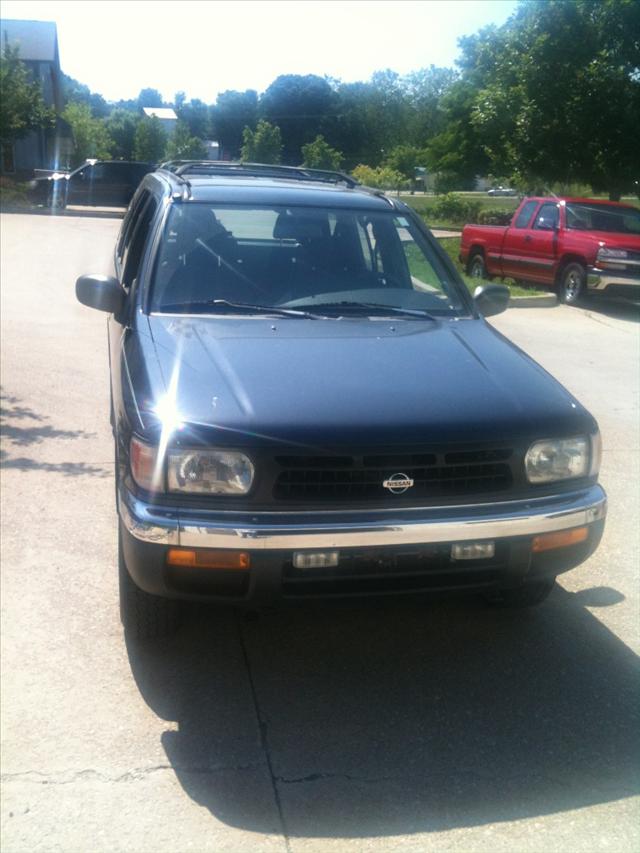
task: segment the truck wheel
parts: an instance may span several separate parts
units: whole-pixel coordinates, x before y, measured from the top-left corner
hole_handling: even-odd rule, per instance
[[[172,635],[179,628],[181,611],[179,602],[148,594],[137,586],[132,579],[126,565],[122,545],[120,529],[118,535],[118,548],[120,615],[126,636],[134,640],[153,639]]]
[[[546,599],[555,587],[555,577],[525,582],[521,587],[510,589],[499,589],[486,596],[492,606],[503,608],[526,608],[538,605]]]
[[[484,258],[481,252],[476,252],[470,258],[467,265],[467,274],[472,278],[481,280],[488,279]]]
[[[584,294],[585,281],[586,277],[585,270],[581,264],[573,261],[563,268],[560,278],[558,296],[560,301],[568,305],[575,305],[580,301]]]

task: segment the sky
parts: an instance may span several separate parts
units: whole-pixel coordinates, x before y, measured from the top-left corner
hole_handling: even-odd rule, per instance
[[[458,52],[457,39],[491,23],[502,25],[518,5],[513,0],[283,0],[180,0],[2,0],[2,18],[56,21],[62,70],[110,100],[135,98],[142,87],[157,88],[170,103],[178,90],[212,104],[218,93],[230,89],[256,89],[260,94],[280,74],[318,74],[349,82],[368,79],[374,71],[389,68],[403,74],[430,65],[453,66]]]

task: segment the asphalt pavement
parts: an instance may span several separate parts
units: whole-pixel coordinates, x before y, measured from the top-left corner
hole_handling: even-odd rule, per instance
[[[1,217],[2,377],[2,845],[4,851],[128,851],[423,851],[636,851],[640,845],[638,754],[638,631],[640,326],[637,309],[606,307],[511,310],[491,321],[564,383],[598,417],[604,437],[602,480],[611,501],[603,544],[588,562],[566,575],[545,605],[524,615],[491,610],[474,598],[302,607],[243,616],[221,610],[195,609],[189,625],[174,639],[137,647],[125,645],[118,617],[112,448],[108,417],[106,317],[75,302],[74,281],[81,272],[107,272],[119,221],[107,217],[6,214]]]

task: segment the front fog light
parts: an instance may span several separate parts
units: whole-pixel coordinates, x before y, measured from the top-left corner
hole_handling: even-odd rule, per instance
[[[173,492],[186,492],[219,495],[246,495],[250,490],[254,476],[254,466],[248,457],[242,453],[233,451],[209,450],[201,450],[181,451],[173,450],[168,452],[168,489]]]
[[[583,436],[569,439],[549,440],[537,442],[530,447],[525,458],[525,469],[528,480],[532,483],[543,483],[572,478],[587,476],[589,471],[590,451],[590,443],[587,437]]]

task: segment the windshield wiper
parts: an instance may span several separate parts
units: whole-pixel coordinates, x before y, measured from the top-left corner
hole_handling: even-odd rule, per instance
[[[382,314],[386,313],[409,316],[413,316],[438,322],[438,318],[423,309],[416,309],[391,306],[379,303],[362,302],[354,301],[342,301],[333,303],[315,303],[314,307],[325,309],[362,309],[362,308]]]
[[[251,315],[255,314],[308,319],[329,319],[329,318],[303,310],[280,308],[279,307],[245,303],[238,303],[223,299],[212,299],[203,301],[176,303],[161,306],[161,312],[166,313],[176,313],[205,312],[212,309],[211,313],[239,313]]]

